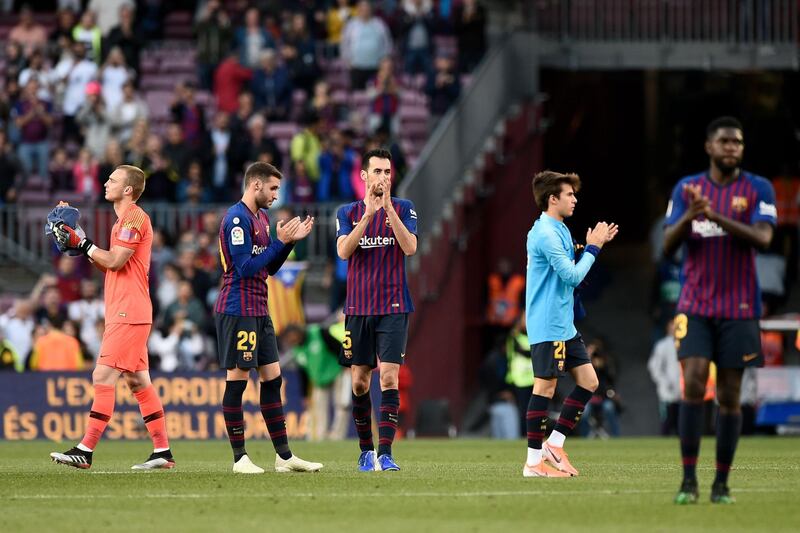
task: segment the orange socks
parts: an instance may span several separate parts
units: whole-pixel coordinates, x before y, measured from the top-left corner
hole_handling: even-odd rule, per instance
[[[169,449],[168,435],[167,437],[165,418],[162,404],[155,391],[154,386],[150,385],[146,388],[134,393],[137,400],[146,426],[153,442],[155,450]]]
[[[115,387],[110,385],[96,384],[94,387],[95,395],[89,415],[88,427],[81,444],[90,450],[94,450],[113,414],[115,401]]]

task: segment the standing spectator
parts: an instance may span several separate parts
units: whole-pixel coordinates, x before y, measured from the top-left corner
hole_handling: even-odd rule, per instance
[[[17,190],[23,178],[23,168],[18,158],[13,152],[6,133],[4,130],[0,129],[0,205],[4,205],[7,203],[15,203],[17,195]]]
[[[181,126],[184,139],[189,147],[194,150],[198,150],[202,147],[206,146],[207,137],[205,115],[203,108],[195,101],[196,89],[195,82],[188,80],[176,86],[175,98],[170,109],[173,120]]]
[[[370,3],[366,0],[359,0],[357,7],[357,16],[349,20],[345,28],[341,45],[341,56],[351,71],[351,89],[356,90],[362,90],[366,85],[367,81],[375,76],[380,61],[391,53],[392,47],[391,37],[387,26],[380,18],[373,16]]]
[[[177,183],[176,196],[177,202],[185,206],[194,206],[203,207],[198,204],[210,202],[208,192],[205,187],[205,180],[203,176],[203,168],[201,163],[195,159],[188,162],[185,173],[181,173],[182,179]]]
[[[199,18],[195,28],[197,39],[197,55],[198,77],[202,89],[211,90],[213,87],[213,74],[219,64],[224,58],[231,45],[233,35],[230,20],[224,8],[220,4],[219,0],[209,0]]]
[[[332,130],[326,142],[326,149],[322,153],[319,160],[320,170],[320,177],[316,195],[316,200],[320,202],[328,202],[332,201],[343,202],[353,202],[356,197],[351,182],[351,176],[356,165],[357,153],[350,147],[345,145],[342,135],[338,130]]]
[[[68,48],[71,44],[67,46],[64,45],[72,42],[72,32],[75,25],[75,12],[70,8],[61,7],[56,14],[56,25],[48,37],[48,49],[47,47],[48,56],[54,59],[56,63],[64,48]]]
[[[87,85],[97,76],[97,65],[87,57],[85,44],[81,42],[74,42],[72,49],[72,57],[68,56],[61,60],[55,69],[57,78],[65,83],[63,103],[62,141],[67,139],[80,142],[81,136],[75,119],[75,115],[86,100],[86,93]]]
[[[177,262],[182,278],[190,283],[192,288],[192,294],[200,301],[205,303],[207,294],[214,283],[206,272],[198,268],[196,263],[197,253],[194,247],[190,246],[184,246],[180,251],[178,257]]]
[[[426,91],[429,97],[429,101],[431,117],[431,125],[433,128],[459,97],[461,89],[461,84],[459,76],[454,70],[454,65],[450,58],[443,56],[438,56],[435,61],[435,69],[429,74]]]
[[[178,123],[173,122],[168,124],[166,135],[166,142],[163,147],[163,154],[170,163],[171,167],[177,172],[177,180],[186,175],[189,162],[192,157],[192,151],[187,142],[185,141],[182,126]]]
[[[318,131],[320,123],[319,116],[313,112],[306,112],[302,118],[301,123],[304,128],[292,138],[290,145],[290,154],[293,166],[302,161],[306,174],[313,183],[317,183],[320,175],[319,164],[319,158],[322,151]],[[295,173],[299,173],[300,169],[295,168]]]
[[[166,310],[177,298],[178,286],[181,280],[181,276],[180,271],[174,263],[168,262],[163,264],[163,269],[156,293],[159,307]]]
[[[234,47],[240,51],[239,61],[243,65],[250,68],[255,68],[258,64],[261,51],[267,48],[275,48],[275,43],[271,36],[260,24],[260,16],[258,8],[254,7],[249,7],[245,13],[244,26],[237,28],[234,37]]]
[[[75,192],[81,195],[84,199],[91,200],[98,198],[100,192],[99,171],[99,166],[91,151],[85,147],[79,151],[77,160],[73,167],[73,182],[75,186]]]
[[[248,136],[248,124],[255,111],[253,94],[247,91],[243,91],[238,95],[236,111],[230,118],[230,127],[232,139],[232,143],[235,145]]]
[[[659,402],[659,416],[661,423],[660,433],[665,436],[678,433],[678,416],[681,393],[681,371],[675,346],[674,331],[674,324],[671,319],[666,326],[666,336],[659,340],[654,346],[647,365],[651,378],[656,385],[656,391]]]
[[[69,159],[65,148],[59,146],[54,149],[49,168],[50,188],[51,194],[57,194],[62,191],[73,191],[75,187],[73,177],[73,165]]]
[[[109,52],[105,62],[100,71],[100,78],[102,85],[102,89],[103,99],[107,109],[115,109],[121,102],[123,98],[123,86],[131,77],[131,73],[128,67],[125,63],[125,58],[120,47],[114,47]]]
[[[79,335],[80,339],[86,346],[92,354],[99,353],[101,338],[98,334],[98,322],[104,321],[104,313],[105,309],[103,300],[100,298],[98,285],[96,280],[91,279],[83,279],[80,283],[80,299],[73,302],[68,305],[68,315],[69,319],[80,324],[80,330]]]
[[[319,78],[320,71],[316,58],[316,42],[310,34],[307,27],[306,18],[303,13],[294,13],[291,18],[291,25],[289,31],[285,34],[281,54],[290,74],[292,83],[295,87],[305,91],[306,97],[310,96],[314,82]]]
[[[241,92],[244,85],[252,79],[253,75],[253,71],[241,65],[238,60],[236,52],[232,51],[218,67],[214,75],[214,92],[217,103],[217,109],[223,111],[231,113],[236,112],[238,105],[238,96]]]
[[[394,65],[391,57],[385,57],[381,62],[375,79],[370,83],[367,93],[372,101],[368,119],[368,132],[373,133],[380,127],[387,127],[393,136],[397,136],[399,132],[399,117],[398,112],[400,104],[399,89],[398,83],[394,73]]]
[[[212,128],[210,134],[213,152],[213,158],[210,185],[211,185],[211,194],[213,202],[226,202],[228,199],[228,192],[230,189],[230,179],[229,156],[231,149],[232,134],[229,125],[230,119],[227,113],[220,111],[215,115]]]
[[[140,71],[140,52],[144,45],[142,38],[138,34],[134,26],[134,6],[129,3],[125,3],[120,7],[119,24],[111,29],[107,36],[106,42],[103,49],[110,49],[114,47],[120,47],[125,58],[125,64],[135,71],[137,79]]]
[[[454,15],[454,27],[459,55],[459,73],[469,73],[476,67],[481,60],[486,50],[486,26],[487,22],[485,8],[475,0],[463,0],[463,4],[455,8]]]
[[[73,30],[73,39],[77,42],[82,42],[86,47],[86,56],[97,64],[99,64],[102,58],[101,52],[102,38],[102,33],[96,22],[95,12],[86,9],[81,16],[78,24]]]
[[[164,315],[164,319],[165,323],[168,327],[172,325],[176,319],[181,318],[190,321],[201,330],[205,328],[207,320],[206,310],[202,303],[195,296],[191,283],[187,280],[183,280],[178,283],[176,299],[165,308]]]
[[[134,82],[129,79],[122,85],[122,100],[114,107],[109,107],[111,125],[115,137],[124,145],[129,141],[132,135],[134,125],[141,121],[146,121],[148,116],[148,112],[146,104],[136,93]]]
[[[124,6],[130,9],[136,8],[133,0],[90,0],[85,9],[96,14],[97,24],[103,36],[107,36],[111,30],[119,25],[121,20],[121,11]]]
[[[323,135],[337,126],[338,122],[346,118],[346,110],[341,105],[337,105],[331,98],[329,84],[324,80],[318,80],[314,86],[314,92],[312,97],[307,103],[306,110],[315,112],[319,116],[321,123],[321,131]]]
[[[266,136],[266,121],[263,116],[259,114],[255,114],[249,120],[247,126],[247,137],[237,139],[230,152],[231,164],[234,172],[243,174],[245,166],[259,159],[259,155],[263,153],[269,153],[273,157],[270,163],[279,168],[282,166],[282,157],[275,141]]]
[[[36,48],[32,53],[29,59],[28,66],[19,73],[19,87],[25,87],[30,79],[35,78],[39,81],[39,86],[38,97],[42,100],[52,103],[53,99],[50,89],[50,85],[53,75],[45,60],[43,52]]]
[[[431,0],[406,0],[403,7],[404,11],[401,21],[402,51],[404,62],[404,71],[409,74],[422,73],[428,75],[432,69],[431,59],[434,55],[434,48],[433,35],[435,22],[433,13]]]
[[[13,41],[22,45],[24,57],[29,57],[35,49],[44,50],[47,44],[47,34],[45,28],[34,21],[32,8],[27,4],[24,4],[20,10],[20,20],[18,24],[12,28],[8,36],[9,41]]]
[[[146,186],[143,195],[144,199],[155,202],[175,202],[175,190],[177,181],[179,177],[168,158],[164,155],[162,142],[160,137],[154,135],[147,138],[145,153],[139,160],[134,159],[134,164],[145,172],[146,180]]]
[[[33,371],[78,371],[83,369],[84,364],[83,357],[78,340],[62,331],[63,322],[56,324],[50,324],[45,327],[45,333],[35,341],[28,365]]]
[[[93,81],[86,85],[86,99],[76,114],[76,122],[80,126],[84,141],[84,147],[88,149],[94,158],[99,159],[104,156],[106,144],[109,139],[111,131],[111,123],[105,102],[101,93],[102,89],[98,82]]]
[[[253,78],[250,85],[255,102],[256,109],[270,120],[279,121],[284,121],[288,119],[292,101],[292,83],[288,69],[283,65],[279,65],[276,52],[271,49],[265,49],[260,56],[260,68],[254,71]]]
[[[27,359],[32,347],[32,338],[35,322],[33,317],[34,305],[33,301],[27,298],[16,298],[12,308],[0,316],[0,336],[4,337],[13,347],[16,352],[19,356],[22,367],[25,367]]]
[[[125,164],[122,144],[116,138],[112,138],[107,142],[105,152],[103,158],[99,161],[98,176],[98,200],[103,199],[104,195],[103,185],[110,174],[120,165]]]
[[[41,325],[47,323],[55,325],[61,325],[67,319],[66,308],[62,303],[61,294],[57,285],[54,276],[51,284],[49,284],[42,289],[41,303],[35,311],[34,316],[36,323]]]
[[[328,44],[330,57],[335,57],[339,55],[339,48],[342,38],[342,34],[345,26],[350,19],[355,16],[356,10],[350,6],[350,0],[336,0],[336,2],[330,6],[326,14],[327,44]]]
[[[35,165],[37,173],[42,176],[46,175],[48,170],[49,150],[49,131],[53,121],[52,114],[52,105],[48,102],[43,101],[38,97],[39,83],[36,78],[31,78],[23,91],[22,98],[15,106],[12,112],[16,126],[19,130],[20,140],[18,148],[18,155],[27,174],[32,174]]]
[[[146,119],[139,119],[134,124],[130,138],[124,146],[125,158],[130,161],[142,161],[146,154],[147,150],[147,141],[150,136],[148,123]]]
[[[60,300],[65,306],[72,302],[77,301],[80,297],[80,282],[85,276],[83,267],[87,264],[81,262],[75,257],[64,254],[57,257],[56,262],[56,283],[60,296]],[[63,310],[66,312],[66,306]]]

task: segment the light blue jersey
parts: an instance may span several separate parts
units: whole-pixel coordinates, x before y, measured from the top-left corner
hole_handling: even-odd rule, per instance
[[[584,278],[593,264],[599,248],[589,245],[576,265],[575,260],[575,252],[572,237],[566,225],[543,212],[528,234],[527,242],[526,319],[527,332],[531,345],[545,342],[570,340],[578,334],[574,324],[574,291]]]

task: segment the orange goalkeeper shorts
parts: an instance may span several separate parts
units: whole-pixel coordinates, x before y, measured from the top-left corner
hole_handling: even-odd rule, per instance
[[[115,368],[122,371],[133,372],[149,369],[147,343],[151,329],[151,324],[131,324],[116,323],[106,325],[97,363]]]

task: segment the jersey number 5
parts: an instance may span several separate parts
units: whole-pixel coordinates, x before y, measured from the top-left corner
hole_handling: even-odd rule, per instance
[[[255,331],[247,331],[241,330],[237,332],[237,338],[238,340],[236,350],[241,351],[254,351],[256,347],[257,336]],[[248,350],[247,345],[248,343],[250,346]]]

